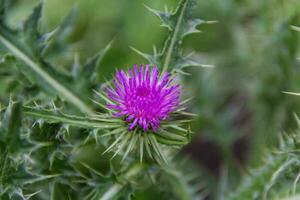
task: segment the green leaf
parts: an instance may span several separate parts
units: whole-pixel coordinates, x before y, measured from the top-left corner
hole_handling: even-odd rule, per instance
[[[10,50],[14,55],[25,63],[24,67],[29,68],[27,69],[31,70],[43,81],[36,83],[47,90],[48,90],[49,87],[58,93],[58,95],[65,99],[71,103],[77,108],[83,112],[87,114],[93,114],[93,111],[79,98],[76,95],[60,82],[58,81],[43,69],[38,63],[33,60],[20,49],[10,41],[5,36],[1,30],[0,31],[0,42]]]
[[[7,3],[8,1],[6,0],[0,0],[0,23],[6,23],[4,22],[5,20],[6,15]]]
[[[181,69],[185,67],[190,66],[211,67],[211,65],[204,65],[197,62],[192,59],[188,56],[184,56],[182,52],[182,44],[183,40],[186,36],[191,34],[201,32],[196,28],[200,25],[205,23],[206,24],[216,23],[216,21],[206,21],[192,17],[192,12],[196,5],[196,0],[181,0],[178,5],[177,9],[174,11],[170,11],[167,9],[164,11],[159,11],[146,6],[148,10],[158,16],[162,22],[162,26],[167,27],[170,33],[166,41],[162,51],[158,53],[155,47],[153,55],[144,53],[132,47],[133,50],[150,62],[150,64],[155,65],[162,68],[163,72],[167,71],[169,67],[176,72],[180,72],[181,74],[186,75]]]
[[[56,28],[52,31],[48,33],[42,35],[40,39],[42,44],[43,44],[42,48],[41,53],[43,56],[47,56],[51,53],[56,55],[65,52],[67,48],[66,47],[66,39],[71,33],[75,24],[75,20],[77,15],[77,10],[75,6],[71,11]]]
[[[83,112],[87,114],[93,114],[93,111],[77,96],[70,90],[60,82],[57,80],[50,74],[41,67],[39,63],[35,61],[29,56],[19,48],[11,41],[5,35],[4,31],[0,27],[0,42],[13,54],[19,59],[25,63],[25,65],[21,65],[19,66],[24,67],[24,70],[29,70],[34,72],[36,77],[35,83],[39,85],[47,91],[49,91],[49,88],[56,92],[59,96],[73,104],[74,106]]]
[[[58,183],[54,183],[52,187],[51,194],[51,200],[69,200],[74,199],[74,197],[72,198],[70,198],[74,195],[71,195],[73,191],[72,191],[70,187],[64,184]]]
[[[268,199],[281,199],[287,195],[285,194],[298,193],[299,191],[299,187],[295,187],[295,183],[298,178],[299,174],[299,156],[299,130],[295,131],[297,132],[288,135],[284,134],[280,141],[280,146],[272,151],[268,151],[266,155],[263,157],[263,161],[258,167],[251,169],[250,174],[244,177],[241,182],[236,189],[228,194],[225,199],[231,200],[246,199],[251,199],[254,197],[265,200]]]
[[[154,46],[154,50],[153,54],[150,54],[144,53],[133,47],[129,47],[138,54],[140,55],[148,61],[149,61],[149,63],[156,66],[160,66],[160,64],[161,54],[158,54],[155,47]]]
[[[193,164],[191,160],[187,159],[188,160],[182,163],[173,163],[173,165],[169,167],[163,168],[164,176],[166,177],[167,181],[170,185],[173,192],[177,198],[178,199],[186,200],[190,200],[199,199],[199,200],[204,199],[207,197],[207,192],[205,189],[205,185],[202,180],[202,179],[197,171],[198,170],[200,170],[193,166]]]
[[[7,107],[2,123],[0,134],[0,139],[7,144],[9,153],[13,153],[18,150],[20,150],[20,149],[22,142],[20,136],[21,135],[20,131],[22,119],[22,104],[19,102],[15,102],[11,100],[8,107]]]
[[[71,103],[78,109],[83,112],[87,114],[94,114],[90,107],[83,102],[79,95],[70,89],[72,85],[68,85],[66,76],[61,75],[61,74],[54,70],[54,68],[42,58],[38,56],[41,49],[39,48],[37,44],[39,36],[38,29],[38,22],[41,16],[41,12],[42,4],[39,4],[34,10],[33,12],[26,21],[24,25],[24,33],[26,40],[29,44],[26,45],[21,43],[20,35],[11,34],[13,31],[7,27],[2,23],[0,27],[0,43],[7,48],[7,50],[11,53],[18,59],[24,63],[24,64],[17,66],[20,68],[28,75],[29,73],[31,79],[34,83],[38,85],[46,91],[57,95]]]
[[[86,63],[82,66],[80,64],[78,60],[79,59],[75,57],[75,62],[73,66],[73,75],[74,81],[76,84],[76,90],[79,92],[86,91],[88,92],[88,96],[91,96],[91,91],[96,88],[94,87],[98,84],[99,78],[99,74],[98,73],[100,64],[104,57],[106,55],[112,44],[112,40],[106,47],[94,56],[93,57],[88,59]]]
[[[24,107],[24,114],[28,116],[32,117],[36,119],[41,119],[49,123],[60,123],[67,124],[71,126],[84,128],[91,129],[107,129],[118,128],[122,126],[122,121],[115,119],[100,118],[99,116],[95,118],[91,117],[82,117],[73,115],[69,115],[59,112],[54,112],[50,110],[43,110],[30,107]]]
[[[172,21],[171,19],[172,13],[166,9],[163,13],[163,11],[156,10],[147,6],[147,5],[144,6],[151,12],[157,16],[162,21],[162,25],[160,26],[166,27],[170,30],[172,30]]]
[[[125,181],[126,179],[125,183],[115,183],[108,188],[103,194],[100,199],[101,200],[109,200],[113,199],[116,200],[120,198],[122,196],[128,196],[121,193],[123,192],[120,192],[129,186],[129,182],[128,181],[132,179],[143,171],[143,167],[142,166],[138,164],[135,164],[131,166],[123,173],[122,177]],[[128,192],[127,190],[127,194],[130,194],[129,190]]]
[[[33,11],[29,17],[28,17],[24,23],[23,27],[23,31],[25,40],[29,47],[31,47],[31,50],[35,56],[39,56],[40,55],[40,51],[39,44],[40,34],[38,30],[38,24],[41,18],[42,14],[42,7],[43,5],[41,1],[33,10]]]
[[[269,181],[266,183],[263,194],[263,199],[268,199],[268,193],[269,191],[276,182],[282,173],[292,166],[292,165],[297,164],[297,165],[299,164],[299,160],[294,158],[292,159],[287,160],[280,165],[272,175]]]
[[[163,61],[162,72],[167,71],[168,68],[175,65],[177,63],[177,59],[181,57],[180,47],[182,42],[182,39],[189,34],[195,32],[196,28],[196,26],[204,22],[205,21],[203,21],[199,19],[192,19],[190,15],[192,14],[190,14],[194,7],[196,3],[196,1],[192,0],[182,0],[176,10],[170,17],[169,21],[171,32],[169,37],[165,44],[163,52]]]
[[[36,175],[29,172],[24,162],[25,161],[14,161],[8,154],[7,150],[4,149],[2,144],[0,142],[0,197],[2,197],[5,193],[9,196],[14,196],[14,195],[22,198],[25,199],[25,197],[22,192],[25,186],[28,185],[35,183],[40,182],[53,177],[54,176],[50,176]]]

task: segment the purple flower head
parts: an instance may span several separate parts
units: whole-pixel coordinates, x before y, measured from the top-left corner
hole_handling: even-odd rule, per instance
[[[130,124],[129,130],[133,130],[137,126],[141,127],[145,132],[150,129],[155,132],[159,127],[161,121],[167,119],[170,113],[174,111],[179,104],[180,96],[180,85],[176,84],[173,84],[173,80],[170,78],[170,74],[165,71],[160,78],[159,72],[157,67],[149,68],[149,64],[144,67],[142,64],[138,70],[137,65],[134,65],[134,69],[129,69],[127,73],[122,70],[116,71],[114,82],[114,88],[107,88],[106,92],[109,98],[113,103],[107,104],[107,108],[115,110],[114,117],[125,117],[126,121]]]

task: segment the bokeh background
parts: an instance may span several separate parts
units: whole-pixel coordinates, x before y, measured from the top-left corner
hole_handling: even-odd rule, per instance
[[[283,132],[294,130],[297,126],[294,114],[300,113],[300,97],[284,94],[283,91],[300,92],[300,62],[299,41],[300,33],[292,30],[291,25],[300,26],[300,0],[215,0],[203,1],[199,0],[197,8],[193,14],[205,20],[217,20],[218,23],[199,27],[203,32],[188,36],[183,43],[186,53],[194,52],[193,58],[204,64],[215,65],[215,68],[191,68],[186,71],[192,75],[185,77],[186,87],[186,95],[195,97],[189,108],[192,112],[200,114],[192,124],[195,133],[192,143],[184,148],[183,154],[190,156],[194,160],[206,181],[210,183],[211,190],[226,190],[235,187],[243,175],[247,173],[247,168],[260,163],[265,150],[277,145],[278,135]],[[160,20],[147,10],[144,5],[163,10],[166,4],[169,8],[173,8],[178,4],[178,0],[46,0],[43,19],[41,29],[50,30],[57,26],[72,9],[76,8],[76,16],[74,20],[74,27],[67,31],[64,42],[68,47],[56,55],[58,65],[71,66],[75,51],[80,60],[84,60],[103,48],[113,39],[112,47],[101,64],[99,74],[102,79],[110,79],[116,68],[126,68],[146,61],[129,48],[134,47],[145,52],[152,52],[153,44],[161,49],[167,36],[167,30],[160,26]],[[9,14],[11,25],[18,26],[38,1],[34,0],[11,0],[17,2]],[[1,77],[0,84],[0,96],[7,94],[10,89],[10,80]],[[225,179],[229,184],[222,187],[218,187]]]

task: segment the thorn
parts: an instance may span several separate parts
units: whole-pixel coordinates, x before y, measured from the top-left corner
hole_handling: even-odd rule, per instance
[[[167,12],[167,8],[165,8],[166,11],[164,12],[154,9],[150,7],[145,4],[144,3],[145,8],[151,12],[158,17],[160,17],[158,18],[162,21],[162,25],[161,26],[168,28],[170,30],[172,30],[172,27],[167,24],[165,19],[163,18],[165,17],[169,18],[171,15],[171,14],[168,10]]]
[[[69,128],[70,126],[66,124],[64,124],[63,127],[67,134],[70,135],[69,130]]]
[[[77,73],[80,73],[81,64],[80,63],[79,53],[77,51],[74,55],[74,59],[72,69],[72,76],[75,78],[77,78],[79,74]]]
[[[96,144],[100,144],[98,142],[98,132],[99,130],[98,129],[94,129],[93,131],[92,129],[92,134],[96,142]]]
[[[211,68],[215,67],[215,65],[203,64],[199,65],[204,68]]]
[[[41,107],[42,106],[38,105],[39,104],[35,101],[33,101],[34,104],[36,109],[40,109]]]
[[[52,99],[50,103],[53,108],[54,111],[58,111],[59,110],[55,104],[55,103]]]
[[[184,59],[186,59],[192,57],[195,53],[196,52],[193,51],[189,52],[189,53],[185,55]]]
[[[167,4],[165,4],[164,9],[166,13],[168,13],[168,9]]]
[[[41,129],[44,122],[44,120],[42,119],[38,119],[37,122],[39,126],[40,130]]]
[[[37,123],[37,121],[34,121],[34,122],[31,127],[32,128],[34,128]]]
[[[220,22],[216,20],[211,20],[213,21],[204,21],[205,24],[215,24]]]
[[[153,51],[155,57],[157,54],[157,49],[155,45],[153,45]]]
[[[292,30],[300,32],[300,27],[292,25],[290,27]]]
[[[192,100],[196,99],[194,98],[196,97],[190,97],[188,98],[187,98],[183,100],[179,103],[179,106],[183,106],[184,105]]]
[[[131,48],[133,51],[147,59],[148,59],[148,58],[150,55],[142,52],[134,47],[130,46],[128,47]]]
[[[185,72],[184,71],[179,69],[175,69],[174,72],[177,73],[188,76],[191,76],[192,74]]]
[[[286,91],[282,91],[282,93],[292,95],[300,96],[300,93],[290,92]]]
[[[299,127],[300,127],[300,120],[297,114],[295,113],[293,113],[294,116]]]
[[[12,95],[10,95],[9,102],[9,106],[7,107],[14,106],[12,105],[16,103],[16,101],[14,101]]]
[[[84,144],[87,144],[88,140],[89,142],[90,136],[92,134],[88,134],[88,135],[84,141]]]
[[[35,192],[30,194],[24,195],[26,198],[27,199],[29,199],[39,193],[43,191],[41,190],[39,190]]]

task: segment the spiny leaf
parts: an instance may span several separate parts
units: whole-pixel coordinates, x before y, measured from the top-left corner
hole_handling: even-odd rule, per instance
[[[96,55],[87,62],[84,67],[84,74],[88,77],[90,77],[92,83],[97,83],[98,79],[98,75],[100,62],[101,62],[103,58],[107,53],[110,48],[111,48],[113,41],[112,41],[108,43],[103,50],[102,50]]]
[[[38,80],[42,80],[44,82],[37,83],[39,84],[47,90],[48,90],[49,87],[56,91],[60,96],[64,98],[71,103],[76,107],[83,112],[88,114],[92,114],[94,112],[72,92],[70,90],[44,70],[43,69],[38,63],[33,60],[20,49],[10,41],[5,36],[1,30],[0,31],[0,42],[10,50],[14,55],[25,63],[26,64],[21,66],[23,66],[34,72],[38,78]],[[43,85],[42,83],[46,84],[48,85]]]
[[[75,21],[77,15],[77,11],[76,7],[74,7],[56,28],[52,31],[48,33],[43,34],[40,39],[42,44],[43,44],[42,48],[41,53],[44,57],[51,53],[56,53],[54,54],[62,53],[66,50],[66,46],[65,41],[68,36],[72,32]]]
[[[194,6],[195,2],[196,1],[190,0],[182,0],[176,10],[172,15],[170,18],[172,26],[171,27],[171,33],[168,39],[165,44],[165,46],[163,52],[163,65],[162,72],[167,71],[168,67],[172,66],[177,62],[176,58],[179,57],[179,48],[181,44],[182,40],[182,38],[186,35],[188,35],[189,31],[195,28],[195,24],[191,23],[190,18],[190,13]],[[203,20],[198,20],[199,24]],[[198,21],[192,20],[196,23]],[[197,23],[196,26],[198,25]]]
[[[255,194],[262,199],[262,195],[265,187],[265,183],[269,181],[273,174],[278,168],[286,159],[281,156],[276,158],[272,159],[272,162],[266,162],[261,168],[253,170],[251,175],[244,178],[243,181],[235,191],[229,194],[227,199],[233,200],[244,199],[252,198],[252,195]]]
[[[167,10],[163,11],[156,10],[147,6],[147,5],[144,6],[151,12],[157,16],[162,21],[162,25],[160,26],[163,26],[169,29],[170,30],[172,30],[172,23],[171,19],[172,13],[166,9]]]
[[[25,70],[22,71],[28,71],[32,72],[30,76],[35,83],[47,91],[57,94],[71,103],[77,108],[83,112],[88,114],[92,114],[93,112],[77,95],[66,86],[67,84],[62,82],[64,80],[57,80],[57,73],[53,73],[53,69],[49,69],[49,64],[40,58],[33,58],[31,54],[26,49],[17,36],[12,35],[10,34],[11,30],[1,24],[0,31],[0,41],[13,55],[24,63],[23,65],[17,65],[21,68]],[[38,36],[37,28],[37,24],[38,20],[36,17],[40,16],[41,8],[40,4],[29,18],[25,24],[26,30],[30,34],[35,35],[34,38]],[[33,46],[35,52],[35,50],[40,51]]]
[[[5,194],[7,194],[10,196],[17,195],[24,198],[23,193],[23,188],[27,185],[38,182],[54,177],[54,176],[41,176],[30,173],[27,168],[23,161],[15,161],[9,156],[7,151],[5,149],[1,148],[0,151],[0,197]],[[1,143],[0,146],[1,147]]]
[[[99,118],[96,118],[82,117],[71,115],[67,115],[59,112],[55,113],[51,111],[47,110],[38,110],[34,108],[28,107],[24,107],[24,114],[28,116],[30,116],[37,119],[42,119],[47,122],[50,123],[64,123],[70,125],[70,126],[79,127],[90,129],[99,128],[107,129],[118,128],[123,125],[120,122],[116,121],[110,123],[104,118],[102,122],[101,120],[103,119]]]
[[[295,131],[297,132],[288,135],[284,134],[281,140],[279,148],[275,150],[267,152],[264,158],[264,161],[261,166],[251,170],[251,174],[246,176],[239,185],[237,189],[232,192],[225,198],[229,200],[241,199],[248,199],[253,198],[254,193],[257,199],[277,199],[284,196],[288,193],[294,192],[294,193],[298,192],[299,188],[295,188],[294,184],[299,172],[298,166],[300,161],[298,157],[299,139],[299,130]]]
[[[73,195],[72,194],[73,191],[71,190],[70,186],[67,185],[62,183],[56,182],[51,186],[51,195],[50,199],[53,200],[68,200],[75,199],[77,198]],[[79,196],[77,193],[77,197]]]
[[[270,179],[265,186],[265,188],[263,194],[263,199],[265,199],[266,200],[268,196],[267,196],[269,191],[276,182],[280,175],[294,164],[299,164],[299,160],[294,158],[289,160],[288,160],[282,163],[276,170],[272,175]]]
[[[0,131],[1,135],[0,134],[0,139],[7,144],[8,151],[11,153],[15,152],[18,148],[16,148],[16,146],[20,148],[22,143],[20,137],[21,133],[20,132],[22,116],[22,106],[20,102],[14,102],[10,100],[9,106],[8,106],[4,115],[4,118],[2,122],[2,126],[1,127],[2,131]]]
[[[38,30],[38,24],[42,14],[42,2],[40,2],[33,10],[33,11],[29,17],[28,17],[24,23],[23,31],[25,39],[29,47],[31,47],[31,51],[35,54],[33,55],[39,56],[40,52],[39,45],[38,47],[39,42],[40,34]]]
[[[146,59],[152,64],[161,67],[163,72],[167,71],[169,67],[184,75],[187,75],[180,69],[188,66],[209,66],[207,65],[203,65],[187,57],[183,56],[182,49],[182,42],[185,37],[190,34],[200,32],[196,27],[200,25],[206,23],[206,24],[215,23],[215,21],[206,21],[199,19],[193,17],[191,13],[194,8],[196,4],[196,0],[181,0],[178,5],[177,9],[174,11],[170,11],[167,9],[164,11],[159,11],[146,6],[146,8],[160,18],[162,22],[162,26],[167,27],[170,33],[166,41],[162,51],[158,53],[155,50],[153,55],[147,54],[140,51],[134,48],[131,48]]]
[[[74,82],[76,82],[76,87],[77,91],[81,92],[82,91],[92,91],[97,84],[99,80],[98,75],[99,69],[98,69],[102,60],[110,48],[112,44],[112,40],[106,47],[94,56],[93,57],[88,59],[86,63],[82,66],[80,64],[78,60],[78,58],[77,57],[73,66],[73,74]]]
[[[124,172],[122,173],[125,174],[121,177],[125,180],[126,180],[123,184],[121,183],[115,183],[108,188],[101,196],[100,200],[107,200],[114,199],[118,199],[121,195],[120,191],[125,189],[125,188],[129,186],[129,180],[133,179],[133,178],[142,172],[143,168],[142,166],[138,164],[135,164],[131,166]]]
[[[180,58],[178,58],[178,59],[174,67],[174,68],[179,70],[180,69],[182,70],[188,67],[198,67],[207,68],[214,67],[214,65],[203,64],[198,62],[191,58],[192,54],[193,53],[189,54]]]
[[[0,23],[6,23],[4,22],[5,20],[5,16],[6,18],[5,14],[6,16],[7,2],[9,1],[5,0],[0,0]]]
[[[186,178],[188,178],[187,174],[182,174],[178,169],[174,169],[166,168],[165,171],[168,180],[172,187],[173,191],[176,195],[178,199],[186,200],[203,199],[200,197],[202,196],[196,193],[203,187],[202,184],[195,188],[196,190],[195,192],[192,187],[195,187],[195,185],[188,182],[191,181]],[[199,179],[199,177],[196,178]]]
[[[119,192],[122,188],[123,187],[119,184],[115,184],[107,190],[100,199],[101,200],[108,200],[116,198],[114,197],[117,196]]]
[[[149,63],[155,66],[160,66],[160,63],[161,55],[154,51],[153,55],[151,54],[144,53],[137,49],[133,47],[129,47],[138,54],[145,58]]]

